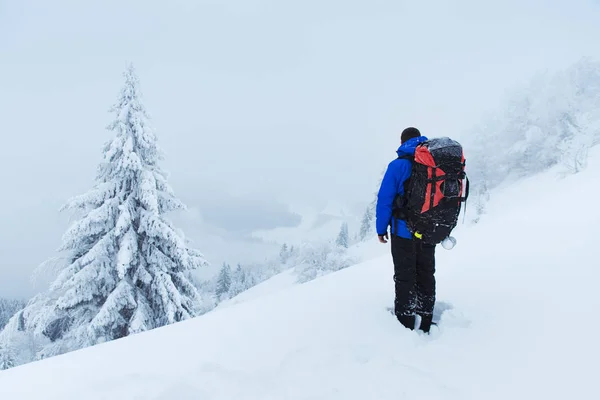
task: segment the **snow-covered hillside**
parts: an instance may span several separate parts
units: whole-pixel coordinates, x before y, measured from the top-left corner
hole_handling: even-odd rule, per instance
[[[494,111],[469,131],[463,133],[462,142],[468,150],[468,166],[473,184],[472,191],[476,206],[483,209],[488,189],[544,171],[559,164],[566,173],[576,172],[586,167],[588,149],[600,143],[600,62],[585,57],[566,69],[552,74],[544,73],[533,78],[529,84],[514,90],[507,100],[503,108]]]
[[[493,196],[486,216],[476,225],[457,229],[458,245],[451,251],[437,250],[438,313],[442,311],[440,324],[429,337],[403,328],[387,310],[393,300],[392,269],[388,246],[380,246],[380,255],[369,261],[300,285],[278,278],[287,287],[254,296],[194,319],[75,352],[0,372],[0,399],[181,399],[347,399],[538,399],[595,398],[597,368],[600,346],[595,334],[600,324],[594,316],[600,306],[596,288],[600,275],[596,246],[600,233],[600,208],[592,206],[600,194],[600,148],[593,148],[587,170],[561,179],[555,170],[523,180]]]

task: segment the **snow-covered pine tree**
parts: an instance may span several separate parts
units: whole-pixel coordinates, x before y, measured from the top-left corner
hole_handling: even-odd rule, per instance
[[[15,355],[12,346],[0,343],[0,370],[4,370],[15,367]]]
[[[471,195],[473,199],[474,204],[475,214],[471,221],[474,223],[478,223],[483,215],[485,214],[487,204],[490,198],[490,193],[487,184],[487,182],[484,178],[478,185]]]
[[[300,251],[298,263],[295,267],[298,283],[304,283],[323,275],[343,269],[348,267],[356,262],[355,258],[348,255],[348,251],[344,248],[335,244],[333,241],[325,241],[321,242],[308,242],[303,245]]]
[[[580,115],[573,113],[564,115],[559,122],[563,132],[563,137],[561,142],[558,146],[562,162],[569,173],[577,173],[586,168],[589,149],[593,146],[593,136],[590,131],[582,128],[592,124],[586,120],[587,115]]]
[[[242,292],[248,289],[248,284],[246,276],[246,273],[240,264],[238,264],[236,269],[232,274],[231,285],[229,291],[229,298],[233,298]]]
[[[228,294],[231,286],[232,281],[231,272],[231,267],[227,263],[223,263],[221,270],[220,270],[215,293],[218,298],[222,299],[224,295]]]
[[[192,271],[207,264],[201,252],[188,248],[186,241],[165,217],[166,212],[184,209],[184,205],[175,197],[159,164],[162,156],[141,99],[139,84],[134,68],[130,65],[124,74],[125,82],[117,102],[111,110],[116,118],[108,127],[116,136],[104,146],[104,157],[99,167],[95,186],[88,192],[72,199],[62,208],[81,212],[81,218],[73,223],[64,235],[61,250],[67,253],[65,262],[47,293],[40,294],[30,301],[25,309],[15,315],[0,336],[0,341],[19,333],[33,334],[36,344],[42,347],[33,358],[43,358],[148,330],[197,316],[203,306],[200,294],[190,279]]]
[[[384,169],[380,174],[376,187],[377,188],[373,195],[371,202],[367,205],[361,221],[361,225],[359,230],[358,237],[357,237],[359,241],[363,241],[367,240],[370,235],[374,233],[375,229],[376,206],[378,198],[378,193],[385,173]]]
[[[0,298],[0,332],[8,321],[16,312],[25,307],[25,301],[21,300],[6,299]]]
[[[370,235],[374,230],[375,209],[376,205],[376,196],[367,207],[363,215],[359,232],[358,239],[361,241],[365,241]]]
[[[285,243],[284,243],[281,248],[280,251],[279,256],[280,254],[280,260],[282,264],[285,264],[287,261],[290,255],[290,251],[287,244]]]
[[[349,237],[348,226],[347,222],[343,222],[341,226],[340,231],[336,240],[336,245],[340,247],[347,248],[349,247]]]

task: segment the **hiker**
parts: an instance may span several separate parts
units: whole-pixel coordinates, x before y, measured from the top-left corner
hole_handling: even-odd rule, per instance
[[[412,170],[412,162],[410,158],[414,155],[416,146],[428,140],[417,128],[409,127],[404,130],[401,135],[401,145],[397,151],[398,157],[389,164],[379,189],[376,210],[376,226],[377,234],[381,243],[386,243],[391,239],[391,250],[394,267],[395,297],[395,314],[400,323],[411,330],[415,328],[416,313],[422,318],[419,329],[426,333],[430,331],[435,300],[435,244],[427,244],[423,241],[413,237],[404,219],[393,216],[393,209],[397,196],[404,196],[404,183],[410,178]],[[387,235],[390,227],[391,238]]]

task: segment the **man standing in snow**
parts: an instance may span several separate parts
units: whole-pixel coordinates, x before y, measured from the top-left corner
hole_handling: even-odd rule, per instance
[[[404,196],[404,183],[411,177],[412,161],[405,156],[413,157],[418,144],[427,140],[426,136],[421,136],[420,131],[412,126],[404,130],[401,135],[401,145],[397,151],[398,157],[389,164],[379,189],[376,210],[376,230],[381,243],[388,243],[388,228],[391,227],[391,249],[394,266],[395,298],[395,314],[400,323],[411,330],[415,328],[416,314],[421,317],[420,329],[425,332],[429,332],[432,322],[432,317],[435,300],[435,245],[427,245],[418,240],[414,240],[408,229],[405,221],[400,217],[393,215],[393,207],[397,196]]]

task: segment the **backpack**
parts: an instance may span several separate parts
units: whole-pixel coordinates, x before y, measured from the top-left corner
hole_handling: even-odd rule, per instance
[[[469,183],[465,170],[465,160],[462,147],[459,143],[447,137],[429,139],[418,145],[413,156],[407,155],[399,156],[399,158],[408,159],[412,162],[412,172],[410,177],[404,184],[404,195],[397,196],[394,203],[394,217],[405,220],[409,231],[413,236],[428,244],[438,244],[450,235],[452,231],[457,225],[462,203],[465,202],[465,209],[469,190]]]

